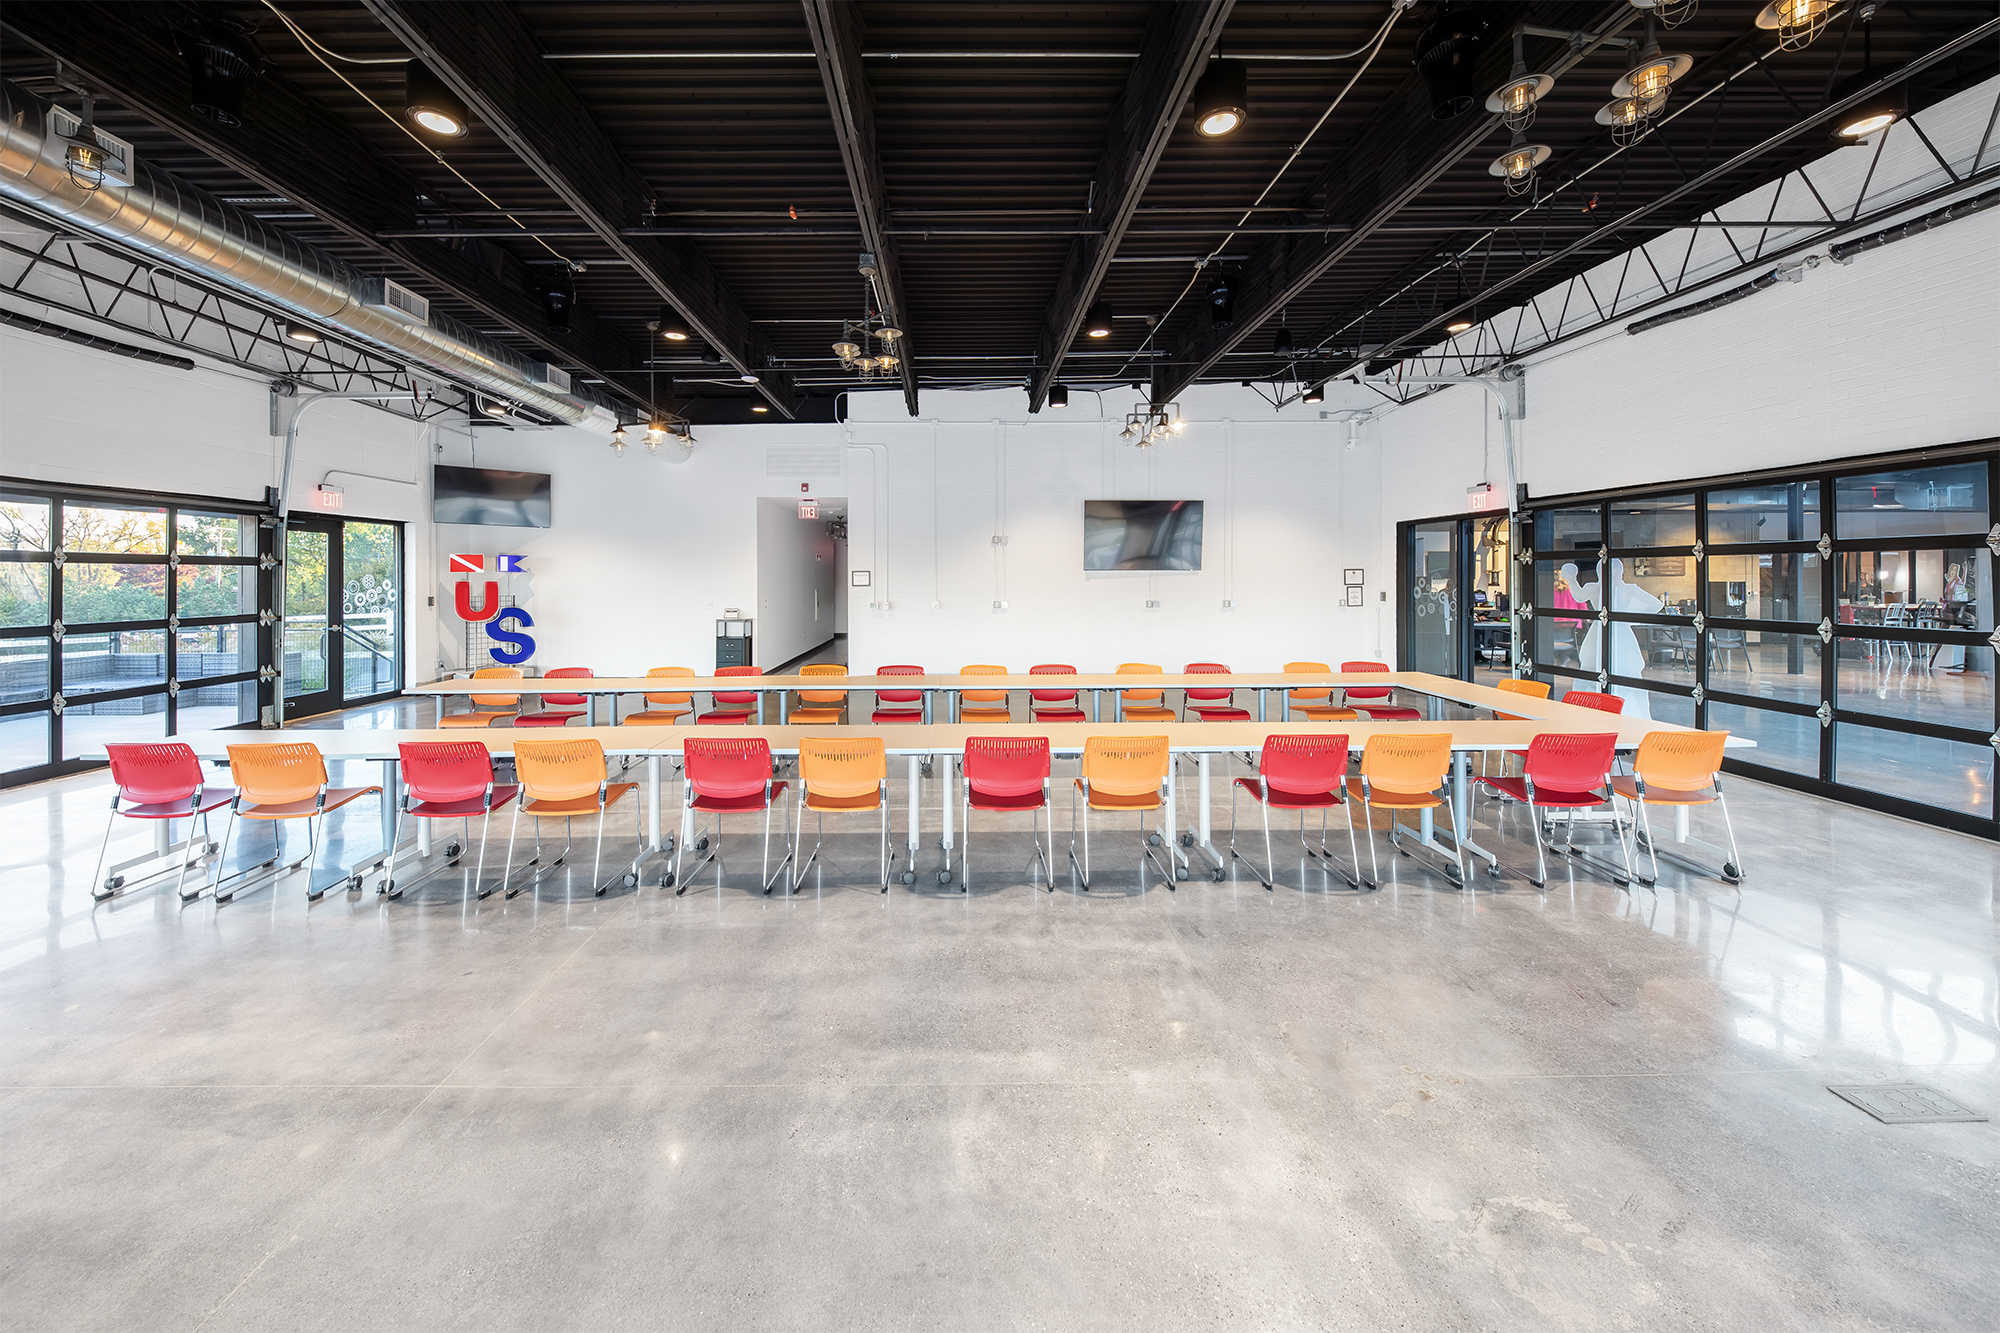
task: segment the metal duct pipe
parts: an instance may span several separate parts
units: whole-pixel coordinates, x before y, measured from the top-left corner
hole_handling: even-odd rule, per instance
[[[535,377],[547,372],[538,364],[434,311],[423,324],[364,301],[370,275],[275,230],[196,187],[138,162],[129,186],[107,179],[93,190],[72,181],[65,159],[66,144],[49,123],[50,104],[9,80],[0,82],[0,195],[49,215],[75,231],[118,243],[236,289],[300,317],[326,325],[492,397],[504,398],[573,426],[588,427],[607,435],[616,422],[614,411],[594,398],[561,390]]]

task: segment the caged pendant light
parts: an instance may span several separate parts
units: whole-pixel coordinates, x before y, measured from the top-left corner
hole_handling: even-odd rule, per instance
[[[1692,56],[1683,53],[1667,54],[1661,51],[1654,29],[1654,19],[1649,15],[1647,20],[1646,40],[1630,68],[1613,85],[1614,98],[1639,98],[1650,104],[1656,100],[1663,105],[1674,83],[1686,74],[1693,64]]]
[[[1489,164],[1489,173],[1504,179],[1509,194],[1516,196],[1528,193],[1534,186],[1536,168],[1551,156],[1552,149],[1545,145],[1528,143],[1524,132],[1517,129],[1513,134],[1509,149]]]
[[[1538,103],[1552,91],[1555,80],[1547,74],[1529,74],[1526,68],[1523,46],[1525,33],[1518,31],[1514,35],[1514,58],[1509,80],[1486,99],[1485,106],[1488,111],[1500,113],[1505,127],[1511,130],[1524,130],[1533,123]]]
[[[1778,32],[1780,49],[1788,51],[1802,50],[1814,41],[1830,19],[1835,6],[1833,0],[1771,0],[1755,19],[1757,27]]]

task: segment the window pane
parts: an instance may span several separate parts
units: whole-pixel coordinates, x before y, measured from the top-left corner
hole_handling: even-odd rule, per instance
[[[233,624],[180,629],[176,635],[176,678],[184,682],[205,677],[230,675],[257,669],[255,625]]]
[[[1938,666],[1931,663],[1934,645],[1889,641],[1836,639],[1840,647],[1835,708],[1973,729],[1983,735],[1994,730],[1992,649],[1983,644],[1944,647],[1938,653]],[[1946,670],[1955,659],[1964,661],[1963,670]]]
[[[1819,481],[1771,483],[1708,492],[1708,545],[1738,543],[1816,540],[1821,533]]]
[[[1697,574],[1701,566],[1690,556],[1612,557],[1609,563],[1612,574],[1610,610],[1627,612],[1692,616],[1696,609]]]
[[[50,698],[50,681],[51,641],[46,638],[0,640],[0,704],[14,704]]]
[[[1985,818],[1992,817],[1992,789],[1995,754],[1993,747],[1898,733],[1860,725],[1836,722],[1835,780],[1845,785]]]
[[[1711,555],[1705,563],[1708,596],[1707,613],[1710,619],[1732,617],[1816,622],[1822,617],[1821,564],[1818,554],[1775,553],[1771,554]]]
[[[105,564],[70,562],[63,567],[63,619],[67,625],[166,618],[165,586],[168,570],[164,564]]]
[[[162,692],[136,698],[69,707],[63,712],[63,735],[62,758],[103,758],[102,747],[109,743],[134,743],[157,742],[166,738],[166,694]]]
[[[1984,534],[1988,527],[1987,465],[1982,461],[1939,467],[1899,470],[1835,480],[1839,511],[1836,536],[1842,540],[1915,535]]]
[[[1696,682],[1695,666],[1697,649],[1697,633],[1692,627],[1674,627],[1613,622],[1608,628],[1612,648],[1610,668],[1611,674],[1658,680],[1692,687]]]
[[[33,713],[0,718],[0,774],[49,764],[50,713]]]
[[[0,628],[14,628],[48,624],[51,620],[49,598],[51,565],[44,562],[9,562],[0,562]]]
[[[1939,550],[1876,550],[1845,552],[1840,555],[1838,623],[1851,624],[1956,628],[1991,628],[1992,608],[1987,585],[1991,553],[1983,546]]]
[[[0,549],[15,550],[50,550],[51,505],[48,500],[36,497],[0,492]]]
[[[286,613],[283,638],[285,692],[287,698],[325,690],[328,686],[328,631],[329,535],[323,531],[295,529],[288,533],[285,578]]]
[[[62,691],[67,696],[132,688],[152,683],[165,684],[165,629],[98,634],[70,634],[62,642]]]
[[[1538,663],[1558,667],[1566,667],[1593,672],[1597,669],[1599,627],[1595,622],[1559,618],[1537,617],[1535,621],[1534,659]],[[1587,646],[1592,660],[1585,664],[1581,655]]]
[[[344,698],[360,698],[393,690],[399,685],[399,630],[397,529],[390,525],[350,522],[343,525],[343,558],[342,619],[347,629],[343,645]]]
[[[218,729],[256,720],[258,714],[257,685],[252,682],[189,688],[184,686],[178,698],[176,731],[182,735],[196,731]]]
[[[63,544],[71,552],[99,552],[141,554],[165,554],[167,547],[166,516],[164,508],[94,506],[66,503],[63,510]]]
[[[256,569],[246,566],[220,566],[184,565],[178,568],[178,615],[182,620],[256,613]]]
[[[1821,698],[1821,660],[1827,648],[1816,635],[1775,633],[1756,630],[1717,628],[1708,629],[1709,689],[1757,697],[1783,699],[1817,706]]]
[[[1817,718],[1711,702],[1708,708],[1708,725],[1710,730],[1721,730],[1756,742],[1757,749],[1732,751],[1731,758],[1812,777],[1818,777],[1821,726]]]
[[[1614,685],[1608,691],[1626,699],[1623,716],[1669,722],[1690,727],[1694,726],[1694,703],[1691,697]]]
[[[253,556],[257,554],[258,520],[252,516],[180,510],[176,513],[177,549],[182,555]]]
[[[1690,545],[1696,540],[1695,505],[1693,494],[1632,501],[1616,501],[1609,505],[1609,547],[1614,548]]]
[[[1548,609],[1581,608],[1594,612],[1598,606],[1598,561],[1593,551],[1587,559],[1581,556],[1554,560],[1538,560],[1536,564],[1534,606]]]
[[[1535,551],[1551,555],[1564,551],[1586,550],[1594,553],[1602,545],[1601,512],[1595,505],[1590,507],[1541,510],[1535,514]]]

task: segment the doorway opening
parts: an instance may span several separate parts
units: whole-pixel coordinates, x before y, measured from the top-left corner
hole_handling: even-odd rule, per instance
[[[846,502],[843,497],[815,497],[812,517],[803,517],[799,500],[762,498],[757,501],[758,564],[754,664],[769,672],[805,660],[835,660],[822,654],[846,628],[845,526]]]
[[[1505,513],[1424,520],[1400,524],[1398,549],[1399,619],[1398,653],[1400,669],[1417,670],[1492,686],[1512,674],[1510,664],[1513,636],[1509,578],[1511,543],[1509,518]]]

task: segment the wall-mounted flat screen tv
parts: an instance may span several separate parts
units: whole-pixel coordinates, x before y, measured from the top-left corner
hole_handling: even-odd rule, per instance
[[[1196,500],[1086,501],[1084,505],[1084,569],[1088,571],[1200,571],[1202,556],[1203,501]]]
[[[552,524],[552,486],[549,474],[438,465],[434,466],[433,517],[436,523],[547,528]]]

